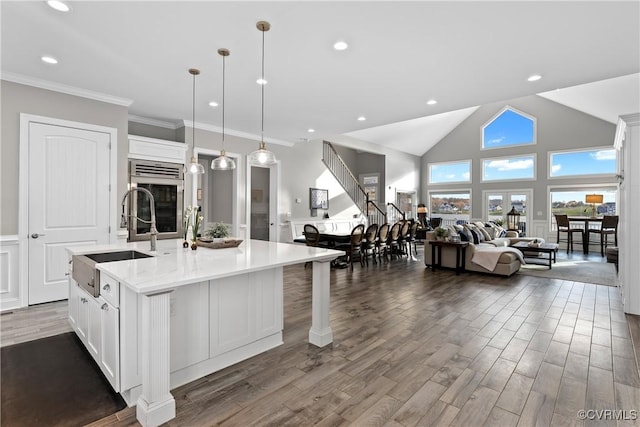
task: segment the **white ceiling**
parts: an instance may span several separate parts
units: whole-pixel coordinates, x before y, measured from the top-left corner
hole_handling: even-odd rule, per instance
[[[208,107],[209,100],[221,101],[221,58],[216,52],[219,47],[228,47],[225,124],[228,131],[260,136],[260,86],[254,82],[260,74],[261,33],[254,27],[258,20],[268,20],[273,26],[266,35],[265,139],[287,143],[344,134],[418,155],[425,152],[480,105],[544,92],[543,96],[614,123],[618,115],[640,110],[639,92],[640,60],[640,3],[636,1],[502,2],[469,1],[347,2],[209,2],[126,2],[69,2],[73,10],[66,14],[51,9],[43,1],[25,2],[1,1],[2,35],[2,78],[15,81],[49,83],[131,100],[130,114],[173,124],[191,119],[191,78],[186,69],[198,67],[196,122],[213,127],[221,125],[221,109]],[[349,42],[349,50],[338,52],[331,47],[337,39]],[[52,55],[60,61],[56,66],[40,62],[41,55]],[[544,75],[538,82],[527,82],[527,77],[535,72]],[[425,104],[431,98],[439,100],[433,107]],[[355,120],[362,114],[367,121]]]

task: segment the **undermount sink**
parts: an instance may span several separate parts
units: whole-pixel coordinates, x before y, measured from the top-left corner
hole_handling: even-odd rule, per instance
[[[153,256],[144,253],[133,250],[126,250],[128,251],[111,252],[91,254],[84,255],[97,263],[111,262],[127,260],[146,258],[152,257]]]

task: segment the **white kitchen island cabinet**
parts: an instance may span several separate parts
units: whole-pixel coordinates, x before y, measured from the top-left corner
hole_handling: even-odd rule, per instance
[[[137,418],[143,426],[157,426],[175,417],[175,403],[171,389],[256,355],[282,344],[283,314],[283,266],[313,261],[312,321],[308,342],[321,347],[332,342],[332,332],[329,323],[329,262],[343,253],[339,251],[290,244],[250,240],[236,248],[218,249],[199,248],[195,250],[183,249],[181,241],[159,241],[157,252],[148,252],[148,242],[67,248],[70,255],[116,251],[124,247],[156,255],[150,258],[95,264],[101,274],[110,278],[108,301],[119,309],[108,313],[119,317],[119,349],[103,348],[101,352],[109,358],[109,372],[119,372],[119,391],[130,405],[137,404]],[[77,300],[71,308],[77,323],[80,311]],[[112,346],[111,338],[102,342],[102,346]],[[116,319],[109,317],[110,324],[116,323]],[[114,358],[114,351],[120,356]]]

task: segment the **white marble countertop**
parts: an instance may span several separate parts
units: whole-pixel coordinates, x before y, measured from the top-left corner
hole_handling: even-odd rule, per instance
[[[243,241],[237,248],[213,249],[200,247],[196,250],[184,249],[181,240],[158,240],[156,252],[149,251],[149,241],[99,245],[78,246],[66,248],[70,255],[76,255],[134,249],[154,257],[96,264],[96,268],[112,276],[122,284],[141,294],[150,294],[173,289],[180,286],[225,277],[310,261],[329,261],[345,253],[341,251],[304,246],[295,244],[271,242],[256,240]]]

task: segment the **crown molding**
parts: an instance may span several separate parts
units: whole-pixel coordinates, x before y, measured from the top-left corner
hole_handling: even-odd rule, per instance
[[[182,121],[183,126],[188,127],[194,127],[197,129],[209,131],[218,133],[222,133],[222,127],[217,126],[195,122],[195,126],[192,126],[193,121],[186,120]],[[261,139],[260,135],[253,134],[241,131],[225,128],[225,135],[232,135],[237,137],[260,141]],[[296,145],[290,142],[271,138],[264,138],[264,142],[289,147]]]
[[[16,83],[71,95],[108,103],[128,107],[135,101],[130,99],[118,97],[102,93],[66,85],[37,78],[14,73],[10,72],[2,71],[0,79]]]
[[[632,125],[636,125],[640,124],[640,113],[635,113],[631,114],[627,114],[618,116],[623,119],[627,124]]]
[[[145,117],[129,114],[128,117],[128,121],[152,126],[165,128],[173,130],[176,130],[180,125],[174,122],[169,122]]]

